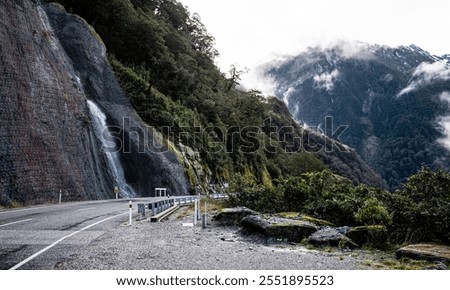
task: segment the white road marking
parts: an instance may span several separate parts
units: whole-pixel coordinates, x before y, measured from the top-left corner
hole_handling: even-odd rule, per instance
[[[1,225],[0,224],[0,228],[3,227],[7,226],[21,223],[33,220],[34,219],[25,219],[27,220],[22,220],[18,221],[5,224]]]
[[[4,210],[0,211],[0,214],[7,214],[20,212],[25,211],[36,210],[40,209],[44,209],[54,207],[55,207],[56,209],[57,205],[51,205],[47,206],[39,206],[26,208],[16,209],[8,210]]]
[[[30,261],[54,247],[66,239],[75,235],[90,228],[109,220],[128,214],[128,212],[120,214],[110,217],[106,218],[100,221],[94,223],[81,229],[63,237],[58,240],[52,244],[48,246],[34,254],[12,267],[8,270],[16,270]]]
[[[76,211],[79,212],[90,210],[95,209],[97,209],[95,207],[89,207],[91,208],[80,209]]]

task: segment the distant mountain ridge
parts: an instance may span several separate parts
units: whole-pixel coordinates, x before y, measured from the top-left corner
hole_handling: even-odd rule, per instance
[[[395,188],[424,164],[434,167],[450,168],[450,144],[449,140],[450,126],[449,118],[450,114],[450,55],[435,56],[415,45],[391,47],[358,43],[342,42],[327,48],[315,47],[280,63],[267,65],[264,76],[272,78],[276,85],[276,96],[285,102],[295,119],[309,126],[323,128],[325,116],[332,116],[334,124],[350,126],[339,139],[353,148],[385,179],[391,188]]]

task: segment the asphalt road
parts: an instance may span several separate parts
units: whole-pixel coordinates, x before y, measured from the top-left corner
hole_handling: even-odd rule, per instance
[[[129,217],[129,200],[133,201],[132,215],[137,216],[137,204],[151,201],[155,201],[166,198],[143,198],[139,199],[127,199],[70,203],[65,204],[18,209],[14,210],[0,211],[0,269],[4,270],[27,269],[36,269],[43,270],[58,269],[60,264],[70,258],[93,241],[109,231],[118,227],[127,225]]]

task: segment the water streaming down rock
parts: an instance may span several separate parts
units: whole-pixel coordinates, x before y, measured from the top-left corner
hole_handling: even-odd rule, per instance
[[[93,101],[106,117],[107,123],[114,131],[117,144],[121,142],[123,149],[116,156],[123,169],[123,179],[134,191],[137,196],[150,196],[154,194],[154,187],[166,187],[171,195],[183,195],[189,192],[188,185],[184,169],[176,155],[166,147],[161,149],[161,139],[155,131],[142,121],[131,104],[129,99],[123,92],[106,57],[106,48],[95,33],[83,19],[68,13],[56,5],[47,4],[45,9],[55,33],[75,71],[74,83],[78,83],[78,76],[83,93],[87,99]],[[113,186],[114,180],[109,180],[108,189]],[[108,167],[109,160],[105,160],[103,167]],[[91,123],[91,134],[94,131]],[[96,151],[97,147],[90,150]],[[99,175],[105,174],[101,171]]]
[[[114,198],[114,177],[127,194],[138,196],[152,196],[156,187],[167,187],[173,196],[189,193],[184,169],[173,152],[153,149],[153,131],[149,130],[148,145],[143,143],[143,134],[133,133],[134,128],[146,128],[120,87],[108,62],[104,46],[86,22],[79,17],[69,14],[60,6],[37,0],[1,0],[0,6],[0,205],[10,205],[14,201],[24,204],[33,204],[54,202],[58,192],[62,190],[65,201]],[[104,119],[106,124],[120,129],[121,142],[128,145],[129,153],[118,152],[109,156],[100,150],[102,142],[96,128]],[[89,99],[101,110],[102,114],[93,113],[94,105],[85,102]],[[126,117],[128,121],[124,127],[123,121]],[[144,144],[145,150],[139,150]]]
[[[133,197],[137,195],[129,184],[126,181],[123,168],[120,159],[118,152],[121,148],[118,148],[113,139],[110,131],[106,122],[106,116],[96,104],[92,100],[87,100],[88,105],[90,114],[93,122],[93,126],[95,130],[97,138],[101,139],[102,147],[102,152],[104,152],[107,158],[109,168],[119,189],[120,196],[125,197]]]

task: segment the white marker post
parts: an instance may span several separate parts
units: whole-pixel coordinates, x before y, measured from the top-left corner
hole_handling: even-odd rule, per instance
[[[117,201],[118,197],[119,190],[118,186],[115,186],[114,190],[116,198]]]
[[[60,190],[59,195],[59,204],[61,204],[62,200],[62,190]]]
[[[197,216],[198,212],[197,210],[198,206],[198,202],[196,198],[194,201],[194,225],[198,224],[197,223]]]
[[[132,223],[132,201],[129,201],[129,224],[131,227]]]

